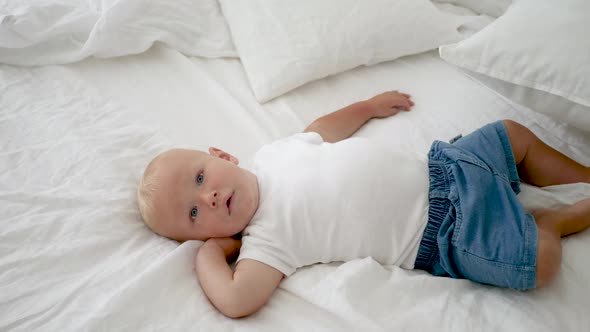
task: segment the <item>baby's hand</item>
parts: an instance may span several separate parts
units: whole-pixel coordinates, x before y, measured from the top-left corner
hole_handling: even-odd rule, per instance
[[[367,100],[367,102],[371,108],[373,113],[373,117],[380,118],[388,117],[397,114],[400,110],[409,111],[415,103],[410,100],[411,96],[407,94],[396,91],[388,91],[375,96]]]

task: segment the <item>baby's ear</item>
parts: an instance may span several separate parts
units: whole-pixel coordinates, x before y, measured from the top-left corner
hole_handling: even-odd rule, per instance
[[[230,154],[220,149],[214,147],[210,147],[209,150],[209,154],[216,157],[229,161],[237,165],[239,164],[239,160],[237,158]]]

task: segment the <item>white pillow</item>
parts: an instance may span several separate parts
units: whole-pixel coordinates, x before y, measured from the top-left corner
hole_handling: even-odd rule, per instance
[[[503,16],[473,36],[456,44],[440,47],[440,57],[451,63],[474,72],[487,84],[505,96],[532,109],[546,114],[584,130],[590,131],[590,39],[587,34],[590,30],[590,0],[563,0],[558,2],[550,0],[519,0],[514,3]]]
[[[461,40],[457,29],[467,18],[441,12],[429,0],[220,0],[221,6],[229,26],[233,39],[254,93],[259,102],[265,102],[308,82],[363,65],[369,65],[436,48],[443,44]]]
[[[498,17],[502,15],[507,9],[513,1],[511,0],[434,0],[435,2],[446,3],[450,3],[470,9],[479,14],[483,14],[488,15],[494,17]]]
[[[0,63],[20,65],[38,65],[71,63],[90,56],[109,57],[140,53],[146,50],[155,42],[160,41],[188,55],[212,57],[227,56],[237,56],[224,18],[216,0],[85,0],[19,0],[0,5]]]

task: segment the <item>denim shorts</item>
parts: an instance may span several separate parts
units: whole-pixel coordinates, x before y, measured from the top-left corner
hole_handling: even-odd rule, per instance
[[[520,190],[520,183],[508,134],[502,120],[487,125],[450,143],[435,141],[429,153],[430,186],[429,191],[429,219],[418,252],[415,268],[425,270],[437,276],[469,279],[480,283],[521,290],[534,288],[536,283],[537,227],[532,215],[526,212],[516,196]]]

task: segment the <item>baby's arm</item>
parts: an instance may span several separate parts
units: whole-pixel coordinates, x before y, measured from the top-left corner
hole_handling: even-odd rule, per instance
[[[410,99],[410,95],[393,91],[389,91],[373,97],[367,100],[355,103],[317,119],[306,128],[303,132],[318,132],[325,142],[336,142],[349,137],[353,134],[364,124],[372,118],[382,118],[391,116],[396,114],[401,110],[409,111],[414,104]]]
[[[195,261],[195,267],[199,281],[205,293],[214,306],[226,316],[234,318],[246,316],[258,310],[269,300],[273,292],[278,286],[283,276],[281,272],[265,264],[254,260],[246,259],[239,261],[234,272],[225,259],[235,255],[239,249],[241,244],[239,240],[235,240],[231,238],[213,238],[206,241],[199,249]]]

